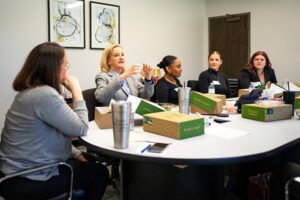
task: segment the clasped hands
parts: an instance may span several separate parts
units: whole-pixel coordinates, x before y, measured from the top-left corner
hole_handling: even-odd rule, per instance
[[[151,78],[151,74],[152,68],[151,66],[147,64],[143,64],[143,66],[142,67],[136,64],[133,65],[126,70],[120,75],[120,79],[124,79],[130,76],[138,74],[142,72],[142,70],[145,74],[145,78],[148,80],[152,79]]]

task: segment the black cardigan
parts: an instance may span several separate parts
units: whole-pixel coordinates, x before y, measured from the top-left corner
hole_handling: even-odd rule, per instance
[[[248,68],[244,69],[242,69],[238,78],[239,85],[239,89],[244,89],[249,88],[250,83],[253,82],[260,82],[260,80],[258,76],[255,72]],[[265,82],[266,84],[269,80],[272,83],[277,83],[276,74],[275,76],[275,71],[270,67],[265,67],[264,70],[264,74]],[[264,85],[263,83],[262,85]]]
[[[217,71],[210,69],[207,70],[202,72],[201,72],[199,76],[199,91],[203,93],[208,93],[208,87],[212,81],[219,81],[220,83],[220,85],[215,85],[215,93],[218,94],[222,94],[226,95],[227,99],[231,97],[231,91],[229,85],[228,79],[226,75]]]

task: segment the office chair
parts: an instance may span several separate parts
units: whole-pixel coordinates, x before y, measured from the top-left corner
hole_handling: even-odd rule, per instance
[[[100,106],[102,105],[96,100],[98,99],[96,99],[94,94],[96,89],[97,88],[89,88],[91,89],[87,89],[83,91],[82,92],[84,100],[85,100],[88,111],[88,115],[89,121],[93,121],[94,119],[95,111],[95,107]]]
[[[229,85],[231,91],[232,97],[237,97],[238,95],[238,88],[239,86],[238,79],[228,79]]]
[[[295,183],[300,184],[300,177],[294,177],[290,179],[286,182],[285,187],[285,200],[289,200],[291,196],[290,195],[290,190],[294,189],[293,188],[289,186],[294,186],[290,184]],[[295,190],[293,190],[293,194],[294,198],[292,199],[298,199],[300,198],[300,194],[297,194]],[[299,185],[298,187],[300,187]]]
[[[199,90],[198,87],[198,80],[188,80],[187,85],[187,87],[190,87],[192,91],[198,91]]]
[[[120,191],[120,185],[118,180],[119,178],[119,159],[117,159],[99,154],[99,153],[92,151],[88,149],[88,153],[95,154],[97,155],[96,158],[97,156],[96,160],[101,163],[103,162],[107,163],[104,165],[109,166],[111,166],[111,181],[116,188]],[[83,91],[82,92],[84,100],[85,100],[88,111],[88,115],[89,121],[93,121],[95,117],[95,107],[102,106],[102,104],[98,102],[94,95],[96,88],[91,88]]]
[[[66,168],[70,170],[70,186],[69,191],[68,191],[57,196],[53,197],[47,200],[66,200],[64,199],[73,200],[79,200],[84,198],[84,191],[81,189],[79,189],[73,190],[73,170],[72,166],[64,162],[58,162],[60,163],[49,164],[38,167],[28,169],[20,171],[15,173],[7,174],[0,178],[0,184],[4,181],[11,178],[27,174],[45,169],[53,167],[62,166],[68,167]]]

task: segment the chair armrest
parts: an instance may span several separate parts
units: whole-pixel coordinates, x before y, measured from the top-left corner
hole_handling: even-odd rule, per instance
[[[290,179],[286,182],[285,187],[285,199],[288,200],[289,200],[289,186],[291,182],[295,182],[300,183],[300,177],[294,177]]]
[[[57,163],[49,164],[37,167],[27,169],[17,172],[9,174],[7,174],[3,177],[0,178],[0,183],[7,179],[19,176],[28,174],[34,172],[49,168],[53,167],[62,166],[66,166],[70,171],[70,185],[69,198],[67,199],[72,199],[73,181],[73,170],[72,166],[64,162],[59,162]]]

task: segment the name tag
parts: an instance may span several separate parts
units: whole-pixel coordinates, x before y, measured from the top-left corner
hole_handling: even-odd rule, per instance
[[[253,86],[256,87],[261,85],[261,83],[259,82],[252,82]]]
[[[212,85],[220,85],[220,82],[219,81],[215,81],[215,79],[212,83],[214,84]]]
[[[175,91],[178,92],[178,88],[174,88]]]

